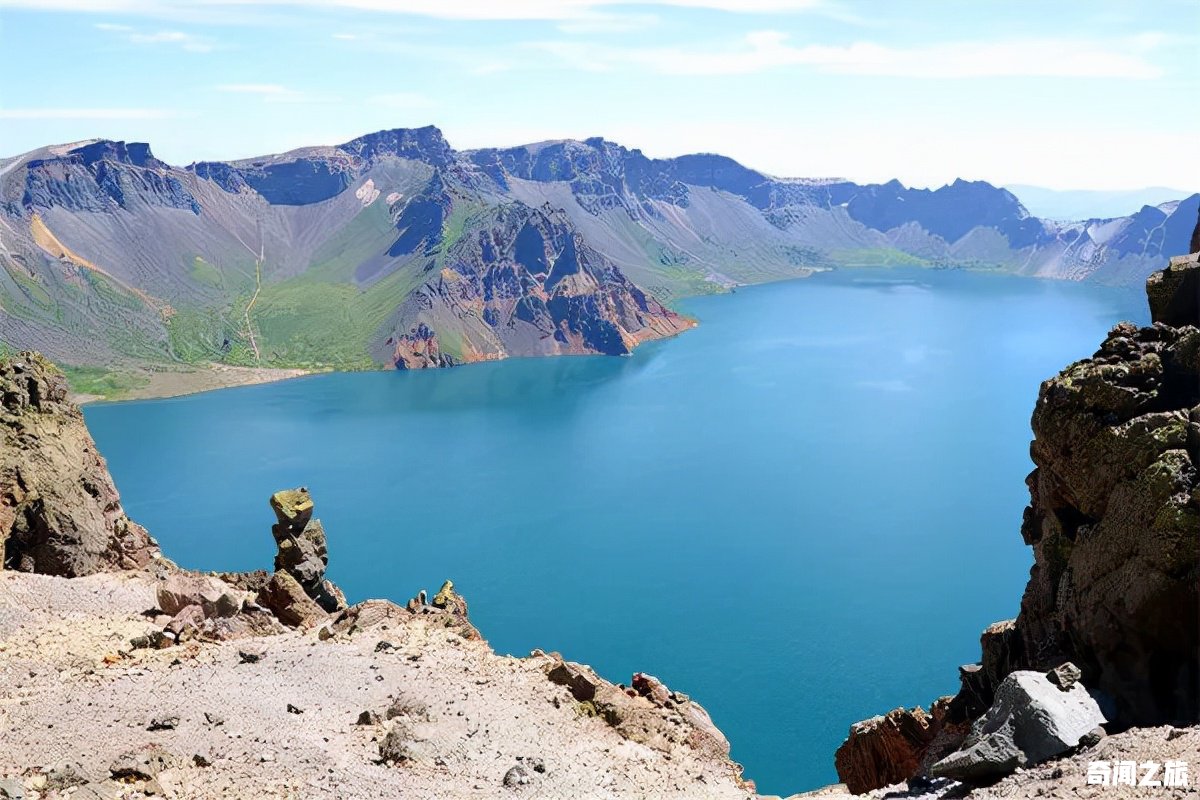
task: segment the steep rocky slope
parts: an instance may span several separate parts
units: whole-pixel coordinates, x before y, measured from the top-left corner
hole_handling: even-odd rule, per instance
[[[75,577],[110,570],[144,567],[160,556],[157,546],[144,530],[124,514],[116,488],[76,406],[67,399],[66,379],[39,355],[28,353],[0,362],[0,541],[5,569]]]
[[[1042,385],[1032,420],[1034,438],[1030,452],[1036,467],[1028,478],[1031,500],[1022,525],[1022,538],[1033,548],[1034,563],[1017,618],[990,626],[981,636],[982,661],[961,667],[962,689],[956,697],[937,700],[931,713],[901,709],[854,726],[836,758],[839,775],[858,792],[928,773],[934,762],[956,749],[974,721],[991,706],[999,686],[1014,670],[1047,670],[1069,662],[1079,667],[1082,682],[1100,699],[1110,732],[1141,726],[1200,723],[1200,369],[1200,252],[1171,259],[1168,268],[1152,275],[1147,284],[1153,326],[1116,325],[1093,357],[1076,363]]]
[[[841,180],[778,180],[714,154],[656,160],[603,139],[551,142],[505,149],[458,152],[432,127],[377,132],[334,147],[312,147],[262,158],[174,167],[155,157],[147,145],[99,140],[44,148],[0,163],[0,345],[37,348],[61,363],[126,372],[193,369],[209,364],[310,369],[437,366],[515,355],[625,352],[637,342],[676,332],[688,324],[662,305],[680,297],[842,265],[913,264],[1001,269],[1035,275],[1123,281],[1144,278],[1165,252],[1182,251],[1200,196],[1121,218],[1066,224],[1032,218],[1011,193],[980,182],[960,181],[933,191],[907,188],[897,182],[863,186]],[[550,286],[555,263],[574,251],[589,279]],[[73,378],[105,395],[130,388],[129,381],[81,371]],[[541,232],[544,253],[517,238],[531,226]]]

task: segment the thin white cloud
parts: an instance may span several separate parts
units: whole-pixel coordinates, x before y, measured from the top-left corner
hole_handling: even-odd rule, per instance
[[[182,31],[174,30],[142,31],[130,25],[111,23],[98,23],[94,27],[98,30],[118,36],[126,42],[139,45],[166,45],[177,46],[188,52],[201,53],[211,52],[216,47],[211,39]]]
[[[144,108],[13,108],[0,110],[0,119],[19,120],[142,120],[175,118],[188,115],[172,110]]]
[[[701,9],[743,14],[819,12],[839,17],[839,7],[828,0],[639,0],[635,2],[628,0],[208,0],[202,5],[207,9],[281,6],[352,10],[423,16],[446,19],[481,20],[567,20],[581,18],[598,9],[620,6],[667,7]],[[0,6],[32,8],[45,11],[72,11],[137,14],[160,16],[194,16],[197,6],[184,0],[0,0]]]
[[[265,102],[274,103],[301,103],[332,102],[338,98],[315,95],[278,84],[268,83],[236,83],[232,84],[223,84],[213,87],[218,91],[226,93],[256,96]]]
[[[368,105],[400,110],[429,108],[434,105],[430,98],[422,94],[414,92],[396,92],[376,95],[366,99]]]
[[[979,78],[1012,77],[1115,78],[1146,79],[1162,76],[1162,69],[1133,51],[1130,42],[1106,42],[1077,39],[1019,39],[999,41],[950,42],[910,48],[899,48],[865,42],[842,46],[811,45],[797,46],[790,44],[788,35],[778,31],[760,31],[745,35],[734,47],[659,47],[631,48],[573,41],[536,42],[528,46],[556,56],[571,66],[586,71],[608,71],[631,65],[667,75],[740,75],[793,66],[811,67],[826,73],[911,78]]]
[[[558,30],[565,34],[574,35],[624,33],[648,30],[658,25],[660,21],[658,15],[642,13],[621,13],[593,12],[579,17],[557,22]]]
[[[128,37],[129,41],[136,44],[171,44],[180,46],[185,51],[203,53],[211,52],[214,48],[210,41],[181,31],[159,31],[151,33],[131,33]]]

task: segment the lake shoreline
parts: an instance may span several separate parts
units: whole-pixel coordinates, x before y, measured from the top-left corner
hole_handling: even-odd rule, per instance
[[[212,364],[194,370],[139,372],[137,377],[146,379],[146,384],[129,390],[111,399],[99,394],[73,393],[70,398],[80,406],[189,396],[218,390],[276,382],[330,372],[335,370],[294,369],[259,367],[244,367],[228,365]]]
[[[330,366],[310,369],[236,366],[210,362],[203,367],[189,370],[140,371],[134,374],[149,381],[146,385],[131,388],[113,397],[81,392],[72,394],[71,399],[80,405],[107,404],[182,397],[226,389],[271,383],[315,375],[360,372],[389,372],[395,370],[382,364],[372,369],[341,369]],[[714,296],[735,296],[739,291],[810,280],[819,275],[839,273],[894,273],[898,271],[933,272],[958,271],[981,275],[1000,276],[1023,280],[1057,283],[1063,279],[978,268],[911,267],[904,265],[854,265],[834,269],[812,268],[794,277],[746,284],[736,284],[714,295],[695,295],[679,298],[683,302]],[[459,367],[495,361],[602,355],[597,353],[558,353],[543,355],[506,355],[497,359],[479,359],[452,366]],[[649,342],[673,339],[700,326],[701,321],[693,315],[676,311],[690,321],[688,327],[670,335],[639,340],[633,350]],[[624,356],[633,357],[633,351]],[[446,367],[433,368],[439,371]]]

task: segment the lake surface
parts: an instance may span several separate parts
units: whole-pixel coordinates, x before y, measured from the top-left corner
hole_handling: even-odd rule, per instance
[[[1094,350],[1117,319],[1146,320],[1143,293],[965,272],[851,270],[688,301],[683,309],[702,320],[697,330],[640,348],[632,358],[520,359],[441,371],[336,374],[168,400],[92,406],[85,414],[133,518],[150,528],[169,556],[187,567],[222,570],[272,568],[270,492],[295,485],[309,486],[330,539],[331,574],[352,600],[384,596],[400,603],[450,576],[470,603],[472,619],[499,652],[559,651],[617,682],[646,670],[705,705],[762,792],[787,794],[835,781],[833,753],[855,720],[957,691],[957,665],[978,659],[978,635],[989,622],[1016,615],[1031,558],[1018,533],[1027,491],[1029,420],[1040,381]]]

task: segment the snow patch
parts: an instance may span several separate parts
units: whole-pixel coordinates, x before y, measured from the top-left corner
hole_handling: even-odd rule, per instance
[[[376,200],[380,194],[380,190],[376,189],[372,179],[367,179],[364,184],[356,190],[355,195],[360,201],[364,207],[368,206]]]

